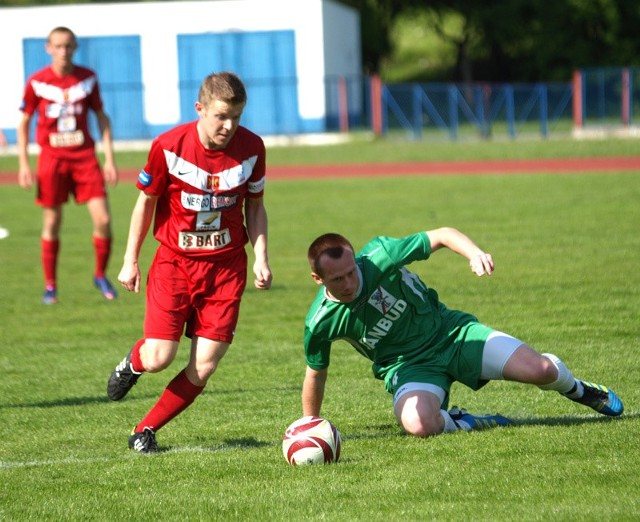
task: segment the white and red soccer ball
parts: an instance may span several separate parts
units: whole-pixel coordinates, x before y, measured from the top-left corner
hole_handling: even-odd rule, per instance
[[[286,429],[283,439],[282,447],[284,456],[288,463],[292,465],[317,464],[325,464],[338,462],[341,450],[341,435],[335,426],[329,421],[323,418],[315,416],[305,416],[295,421]]]

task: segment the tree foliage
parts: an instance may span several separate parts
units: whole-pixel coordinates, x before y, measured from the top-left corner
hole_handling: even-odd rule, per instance
[[[394,43],[389,37],[395,21],[417,12],[428,12],[430,16],[421,18],[428,24],[427,28],[453,49],[455,60],[449,70],[439,72],[442,80],[471,81],[538,81],[567,80],[575,68],[590,66],[637,66],[640,61],[640,40],[637,36],[640,25],[640,3],[636,0],[496,0],[430,0],[426,2],[418,0],[346,0],[342,2],[358,9],[362,15],[363,53],[366,70],[380,72],[383,61],[394,53]],[[449,31],[451,18],[461,19],[456,32]],[[433,78],[433,71],[424,70],[424,78]]]

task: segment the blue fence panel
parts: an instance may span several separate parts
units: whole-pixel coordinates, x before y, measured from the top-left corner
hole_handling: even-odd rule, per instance
[[[633,115],[640,110],[640,68],[634,67],[624,68],[581,68],[582,83],[583,121],[585,125],[610,126],[629,125],[633,124]],[[628,86],[624,84],[628,80]]]
[[[420,139],[424,132],[436,130],[446,133],[450,139],[458,139],[461,134],[471,133],[488,139],[497,129],[512,138],[534,127],[544,138],[548,135],[551,124],[562,118],[571,120],[570,105],[572,89],[571,84],[539,84],[533,85],[511,84],[434,84],[396,84],[384,86],[383,109],[385,124],[385,131],[402,130],[411,134],[414,139]]]
[[[331,75],[325,79],[326,104],[325,131],[334,131],[341,130],[340,124],[341,120],[340,83],[344,81],[346,85],[346,115],[349,128],[361,127],[367,124],[364,118],[365,111],[364,111],[366,95],[364,81],[362,75],[340,76]]]

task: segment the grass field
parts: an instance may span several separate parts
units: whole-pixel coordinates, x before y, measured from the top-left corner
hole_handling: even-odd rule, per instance
[[[125,400],[111,404],[104,391],[109,373],[141,333],[144,296],[123,293],[116,302],[105,302],[91,285],[92,261],[89,220],[83,207],[67,206],[59,271],[60,303],[50,308],[40,304],[42,281],[39,257],[40,211],[32,204],[33,195],[13,185],[0,185],[0,223],[12,233],[0,243],[0,331],[3,342],[0,352],[0,520],[274,520],[396,521],[449,520],[637,520],[640,516],[639,388],[640,372],[638,365],[640,175],[633,173],[550,175],[536,173],[514,176],[448,176],[275,181],[268,184],[266,202],[270,217],[270,258],[275,277],[271,292],[246,291],[235,342],[207,388],[192,406],[157,434],[162,453],[147,457],[127,450],[128,432],[156,400],[169,380],[187,360],[186,341],[169,371],[143,377]],[[369,363],[345,343],[335,344],[323,414],[338,426],[343,436],[343,458],[337,466],[288,467],[281,453],[280,440],[287,425],[300,416],[300,390],[304,369],[301,341],[304,316],[317,288],[308,275],[305,257],[307,244],[320,233],[333,230],[347,234],[358,247],[376,234],[398,235],[449,224],[466,232],[495,257],[497,272],[490,278],[475,278],[464,260],[445,250],[411,268],[437,289],[447,306],[472,311],[483,321],[563,358],[578,377],[612,386],[626,403],[621,419],[607,419],[550,392],[511,383],[492,383],[476,393],[456,384],[451,402],[477,412],[500,412],[518,421],[513,428],[447,435],[425,440],[403,436],[393,419],[391,398],[371,375]],[[447,159],[501,157],[501,144],[443,146],[437,158],[418,146],[381,143],[376,146],[279,149],[270,155],[276,163]],[[502,144],[502,156],[631,155],[636,143],[623,141],[607,145]],[[115,279],[124,252],[129,216],[137,193],[132,183],[123,183],[110,192],[116,239],[110,274]],[[149,237],[141,258],[145,273],[156,244]]]

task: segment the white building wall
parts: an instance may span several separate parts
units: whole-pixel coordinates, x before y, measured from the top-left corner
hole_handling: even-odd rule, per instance
[[[0,50],[0,69],[3,73],[0,101],[0,128],[15,128],[20,117],[18,109],[24,86],[22,42],[26,38],[44,38],[54,26],[68,26],[80,37],[119,35],[140,35],[146,118],[150,124],[170,124],[179,120],[177,35],[238,30],[245,31],[295,30],[297,68],[299,77],[299,113],[302,118],[322,118],[325,114],[324,78],[333,75],[358,75],[361,71],[359,25],[359,16],[354,10],[332,0],[204,0],[200,1],[128,3],[11,8],[0,8]]]

